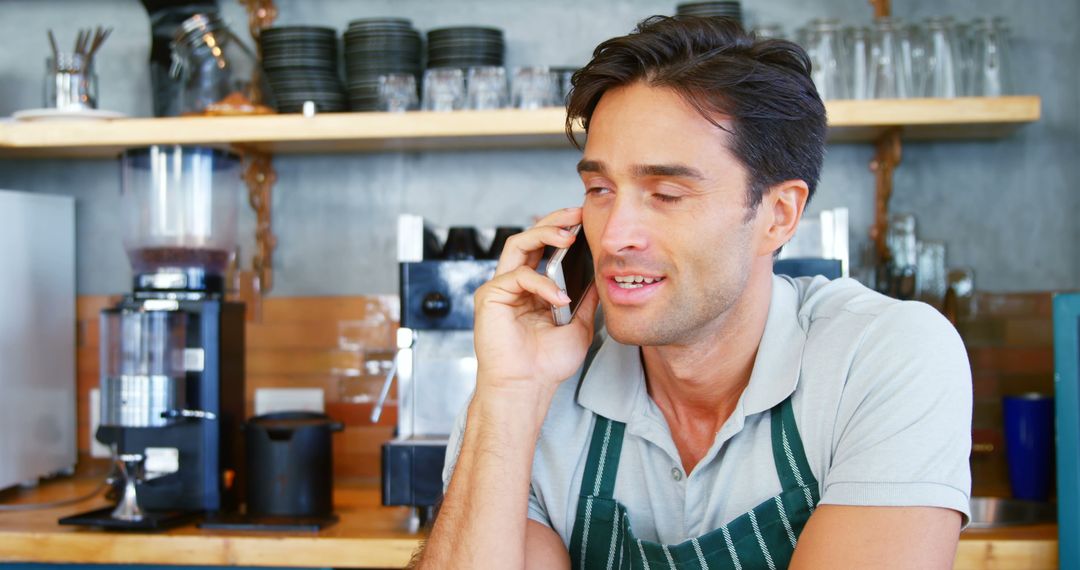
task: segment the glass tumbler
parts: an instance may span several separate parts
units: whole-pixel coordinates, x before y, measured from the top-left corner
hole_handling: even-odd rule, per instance
[[[514,69],[511,85],[512,106],[521,109],[536,109],[554,106],[559,104],[559,83],[557,75],[547,67],[541,66],[527,66]]]
[[[849,80],[849,94],[852,99],[868,99],[872,97],[869,78],[870,66],[870,52],[871,34],[869,29],[864,27],[852,27],[846,29],[844,34],[846,47],[844,51],[846,72]]]
[[[419,103],[417,93],[415,76],[407,73],[382,75],[378,76],[378,107],[379,111],[402,112],[416,109]]]
[[[873,98],[907,98],[913,96],[910,60],[906,65],[902,43],[904,34],[902,26],[895,20],[888,18],[880,18],[875,21],[873,40],[871,46],[871,54],[869,91]]]
[[[995,17],[992,21],[978,20],[972,26],[971,94],[977,96],[1000,96],[1012,93],[1010,78],[1008,45],[1009,31],[1003,19]]]
[[[463,109],[465,99],[464,74],[460,68],[434,68],[426,70],[424,78],[422,106],[424,110],[433,111],[450,111]]]
[[[926,21],[926,54],[927,58],[925,86],[922,92],[928,97],[951,98],[960,96],[960,61],[959,46],[955,37],[954,26],[950,18],[933,18]]]
[[[939,309],[942,308],[947,285],[946,264],[946,251],[945,244],[940,242],[928,242],[918,241],[917,246],[916,298]]]
[[[840,25],[838,20],[830,19],[826,20],[816,20],[810,24],[808,31],[808,38],[812,47],[810,51],[812,66],[812,77],[819,94],[823,100],[850,98],[847,87],[849,83],[846,76],[847,69],[843,62],[847,59],[844,54],[844,46],[840,33]]]
[[[466,108],[473,110],[482,110],[499,109],[507,106],[507,84],[505,68],[499,66],[480,66],[469,68],[466,83],[467,88],[466,103]]]
[[[54,61],[53,57],[46,58],[43,107],[71,110],[97,109],[98,96],[98,80],[92,64],[88,64],[81,54],[59,53]]]
[[[755,37],[761,40],[768,39],[773,39],[786,40],[787,38],[781,25],[776,23],[770,23],[766,24],[761,24],[753,28],[752,33]]]

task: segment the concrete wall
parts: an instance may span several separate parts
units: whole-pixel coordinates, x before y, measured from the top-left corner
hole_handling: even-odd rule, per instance
[[[894,3],[896,16],[913,19],[949,13],[963,20],[983,15],[1008,15],[1014,31],[1015,76],[1023,92],[1042,95],[1045,119],[1002,141],[905,145],[903,166],[897,171],[894,210],[917,213],[920,237],[947,242],[949,264],[974,267],[980,289],[1003,291],[1080,288],[1080,230],[1072,218],[1080,208],[1080,195],[1070,185],[1080,177],[1080,68],[1075,59],[1080,42],[1073,30],[1080,22],[1080,4],[1070,0],[1031,0],[1021,9],[1007,0],[964,0],[941,2],[906,0]],[[275,254],[276,296],[395,293],[394,224],[399,212],[422,214],[440,224],[527,224],[531,217],[581,200],[581,188],[572,168],[579,154],[569,149],[278,157],[275,162],[280,178],[274,193],[274,226],[280,244]],[[504,28],[508,42],[507,64],[583,64],[598,41],[627,32],[642,16],[673,12],[675,1],[616,0],[572,2],[389,0],[279,0],[280,24],[321,24],[343,29],[352,18],[390,15],[409,17],[420,30],[446,25],[483,24]],[[117,29],[98,57],[102,107],[135,115],[149,115],[148,21],[139,1],[6,0],[0,4],[0,116],[39,105],[48,29],[53,28],[63,44],[70,44],[78,27],[105,23]],[[78,198],[78,285],[80,294],[114,293],[128,290],[128,268],[117,220],[119,169],[114,161],[0,161],[0,187],[72,195]],[[821,186],[810,211],[841,206],[850,208],[855,250],[865,243],[873,205],[873,179],[866,166],[873,152],[869,145],[837,145],[829,148]],[[744,5],[750,22],[782,22],[790,30],[816,16],[868,22],[871,12],[865,0],[776,1]],[[252,253],[253,214],[245,208],[240,219],[244,255]],[[232,0],[220,0],[235,29],[246,28],[244,12]]]

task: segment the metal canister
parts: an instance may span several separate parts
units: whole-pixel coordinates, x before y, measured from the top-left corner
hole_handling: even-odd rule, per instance
[[[183,409],[186,402],[186,376],[184,358],[187,324],[187,315],[181,312],[117,309],[103,312],[101,318],[101,393],[100,422],[102,426],[127,427],[160,427],[176,421],[167,416],[169,412]]]

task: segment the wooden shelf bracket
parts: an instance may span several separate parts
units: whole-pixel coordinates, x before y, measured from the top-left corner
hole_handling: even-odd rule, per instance
[[[870,238],[873,240],[879,263],[887,262],[890,257],[886,241],[886,237],[889,220],[889,203],[893,190],[893,175],[902,158],[901,129],[897,127],[886,130],[875,143],[875,156],[870,163],[870,169],[875,175],[875,210],[874,223],[870,230]]]
[[[256,251],[252,259],[252,267],[257,279],[257,291],[261,294],[271,290],[273,283],[273,252],[278,242],[272,228],[272,190],[277,178],[271,154],[250,149],[244,149],[244,179],[248,187],[249,204],[256,214]],[[255,43],[260,62],[262,58],[260,38],[262,30],[273,25],[279,13],[274,0],[239,0],[246,10],[249,18],[249,31]],[[262,104],[263,94],[258,90],[262,82],[260,66],[256,66],[252,80],[255,87],[255,103]]]
[[[256,251],[252,259],[252,268],[258,279],[258,291],[268,292],[273,286],[273,252],[278,242],[272,228],[272,189],[277,177],[273,167],[271,155],[245,149],[243,176],[248,188],[248,201],[256,216]]]
[[[874,18],[878,18],[889,17],[891,14],[891,0],[868,0],[870,5],[874,8]]]

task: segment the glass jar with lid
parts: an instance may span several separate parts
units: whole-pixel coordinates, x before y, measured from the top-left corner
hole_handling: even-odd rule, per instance
[[[181,115],[200,114],[238,114],[261,112],[264,108],[254,105],[258,98],[256,91],[257,56],[227,26],[217,13],[195,14],[178,26],[172,45],[172,76],[179,79],[179,107]]]

